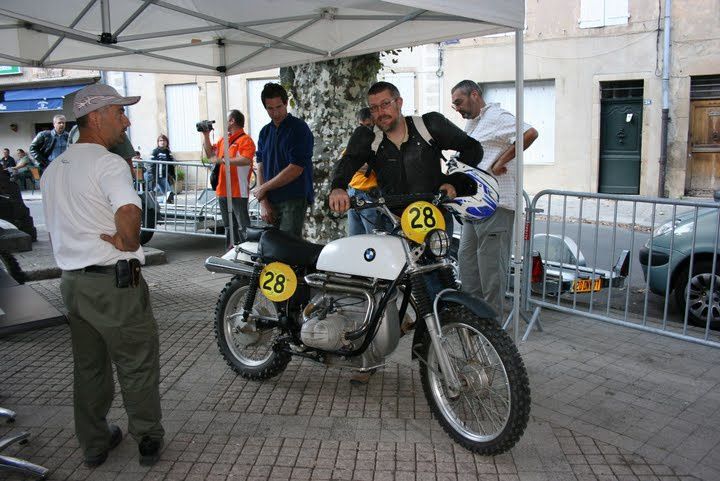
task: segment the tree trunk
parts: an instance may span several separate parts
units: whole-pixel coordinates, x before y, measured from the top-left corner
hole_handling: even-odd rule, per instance
[[[357,126],[356,112],[367,103],[366,91],[376,80],[381,64],[378,53],[282,68],[281,83],[289,90],[294,115],[306,121],[314,136],[313,171],[315,194],[315,200],[305,224],[305,236],[310,240],[324,243],[346,235],[346,216],[339,217],[329,211],[328,200],[332,171],[343,151],[351,134]]]

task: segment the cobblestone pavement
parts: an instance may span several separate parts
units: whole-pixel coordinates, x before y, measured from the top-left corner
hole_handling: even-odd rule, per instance
[[[8,447],[4,452],[51,468],[50,480],[373,480],[612,481],[720,479],[720,351],[547,311],[543,312],[544,333],[535,332],[521,348],[531,379],[533,402],[530,425],[519,444],[506,455],[487,457],[474,455],[452,442],[432,418],[422,391],[416,364],[410,362],[408,346],[404,344],[384,371],[374,375],[367,386],[351,387],[348,371],[328,370],[307,360],[293,360],[282,375],[262,383],[247,381],[235,375],[222,360],[215,344],[212,324],[215,299],[227,278],[204,271],[200,256],[169,256],[170,264],[145,268],[161,333],[161,390],[167,441],[160,462],[151,468],[138,466],[136,444],[127,437],[102,466],[92,471],[84,467],[73,429],[72,398],[72,363],[67,326],[60,326],[0,339],[0,405],[17,411],[17,423],[0,426],[0,436],[20,430],[31,432],[29,445]],[[31,283],[32,288],[62,309],[57,279]],[[118,392],[109,417],[126,431],[127,422]],[[17,480],[25,478],[0,471],[0,479]]]

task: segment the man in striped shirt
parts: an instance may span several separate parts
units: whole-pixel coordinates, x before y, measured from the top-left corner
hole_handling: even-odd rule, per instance
[[[506,276],[509,260],[515,212],[516,189],[515,184],[517,165],[515,161],[516,120],[514,116],[495,103],[485,104],[480,86],[472,80],[463,80],[452,89],[452,107],[467,120],[464,131],[483,145],[484,155],[479,167],[493,174],[498,179],[500,198],[497,211],[492,217],[478,222],[465,221],[458,253],[458,259],[463,290],[470,294],[485,299],[503,318],[503,301],[506,290]],[[528,124],[524,124],[523,150],[527,149],[538,136],[538,132]]]

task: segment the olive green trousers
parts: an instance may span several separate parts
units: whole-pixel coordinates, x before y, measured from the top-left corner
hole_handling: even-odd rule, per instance
[[[107,450],[110,442],[110,434],[106,418],[114,396],[112,365],[115,365],[126,412],[128,416],[128,432],[138,442],[145,436],[161,440],[165,432],[162,426],[159,387],[159,347],[158,328],[151,309],[148,286],[143,278],[136,288],[116,288],[114,273],[100,273],[76,271],[63,271],[60,286],[63,299],[68,311],[74,362],[74,413],[76,432],[81,448],[86,456],[94,456]]]

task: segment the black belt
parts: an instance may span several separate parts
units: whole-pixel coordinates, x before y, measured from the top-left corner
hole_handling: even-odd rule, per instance
[[[74,270],[70,270],[70,272],[79,272],[92,273],[111,274],[115,274],[115,264],[111,265],[93,265],[87,266],[83,268]]]

